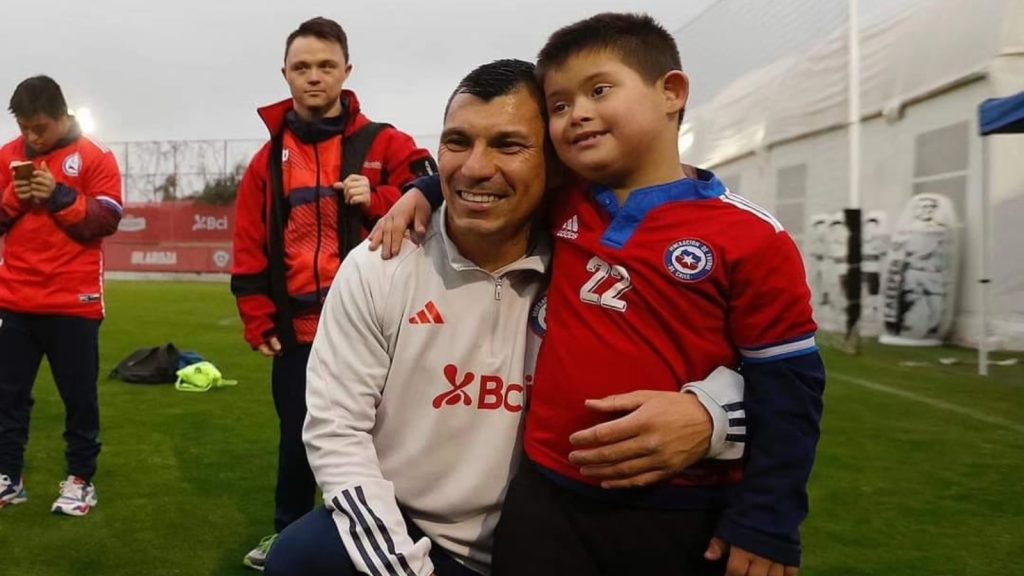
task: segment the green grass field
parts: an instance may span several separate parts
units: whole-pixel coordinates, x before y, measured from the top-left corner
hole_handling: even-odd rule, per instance
[[[108,287],[108,319],[102,327],[101,403],[104,447],[96,482],[101,503],[87,518],[75,519],[51,516],[48,511],[64,473],[62,431],[63,409],[46,366],[38,380],[26,472],[29,502],[0,511],[0,576],[185,575],[249,575],[239,560],[271,528],[277,433],[268,380],[269,364],[243,344],[233,302],[226,285],[111,282]],[[971,365],[940,366],[932,362],[941,355],[972,360],[972,350],[904,350],[869,345],[859,358],[825,351],[829,372],[824,433],[811,486],[812,514],[804,529],[805,573],[812,576],[1019,575],[1024,549],[1024,366],[994,367],[992,378],[977,378]],[[179,393],[169,386],[144,387],[104,379],[117,361],[136,348],[169,342],[204,354],[240,385],[203,394]],[[900,367],[902,360],[928,361],[928,366]]]

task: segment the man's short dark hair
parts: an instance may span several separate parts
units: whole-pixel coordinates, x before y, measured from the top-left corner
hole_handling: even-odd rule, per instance
[[[479,66],[464,77],[448,99],[444,114],[446,118],[453,99],[460,94],[469,94],[488,102],[498,97],[510,94],[520,87],[528,89],[536,98],[542,115],[546,112],[542,91],[537,81],[535,73],[535,67],[532,63],[515,59],[501,59]]]
[[[615,53],[623,63],[632,69],[648,82],[653,83],[670,71],[683,69],[677,45],[671,34],[649,15],[625,13],[602,13],[557,30],[549,38],[538,54],[537,73],[541,81],[550,70],[564,64],[572,57],[589,51],[609,51]]]
[[[316,17],[302,23],[296,30],[289,34],[286,43],[285,59],[287,57],[288,51],[295,40],[300,37],[314,37],[324,41],[332,42],[338,44],[341,48],[346,62],[350,62],[347,36],[340,24],[333,20],[322,17]]]
[[[23,80],[15,89],[11,97],[8,110],[17,118],[32,118],[41,114],[54,119],[60,119],[68,115],[67,104],[61,89],[57,82],[45,75],[39,75]]]

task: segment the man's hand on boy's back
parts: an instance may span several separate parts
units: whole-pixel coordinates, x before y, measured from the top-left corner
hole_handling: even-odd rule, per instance
[[[417,243],[421,242],[427,233],[432,212],[430,204],[423,194],[416,188],[411,188],[403,195],[375,225],[369,236],[369,247],[371,251],[381,248],[381,255],[383,259],[388,259],[398,254],[407,230],[410,231],[410,239]]]
[[[787,566],[762,557],[737,547],[733,547],[719,538],[713,538],[704,555],[707,560],[716,561],[728,556],[726,576],[799,576],[799,568],[794,566]]]
[[[642,390],[586,401],[587,408],[604,413],[627,413],[618,418],[575,433],[569,438],[576,450],[569,455],[570,461],[579,467],[583,475],[602,482],[602,487],[612,489],[644,486],[670,478],[704,457],[708,451],[713,429],[711,417],[695,395],[669,391]]]

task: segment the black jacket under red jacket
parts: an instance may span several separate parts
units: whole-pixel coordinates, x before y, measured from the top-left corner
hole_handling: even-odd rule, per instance
[[[232,279],[232,288],[245,329],[245,339],[254,349],[274,335],[285,344],[311,344],[317,328],[322,302],[342,262],[341,229],[347,210],[362,210],[345,204],[343,194],[331,186],[341,180],[343,142],[371,123],[361,112],[355,93],[345,90],[342,94],[343,113],[341,117],[310,123],[297,118],[291,99],[258,110],[272,137],[252,159],[242,181],[237,196]],[[417,147],[412,137],[390,126],[385,126],[370,145],[360,173],[368,178],[372,189],[370,205],[359,215],[360,237],[365,237],[372,222],[384,215],[400,196],[402,186],[421,176],[436,172],[436,166],[428,151]],[[270,152],[278,146],[282,149],[278,158]],[[280,173],[280,182],[275,186],[273,173]],[[294,333],[294,341],[281,337]],[[278,160],[279,172],[270,163]]]

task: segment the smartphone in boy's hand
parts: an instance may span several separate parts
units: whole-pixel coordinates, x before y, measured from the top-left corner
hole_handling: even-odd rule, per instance
[[[14,174],[14,179],[20,181],[27,182],[31,180],[35,170],[34,163],[25,161],[25,162],[12,163],[11,168]]]
[[[13,162],[10,166],[13,176],[14,191],[19,200],[23,202],[29,202],[32,198],[32,193],[31,180],[34,176],[35,166],[32,162],[25,161],[21,162]]]

